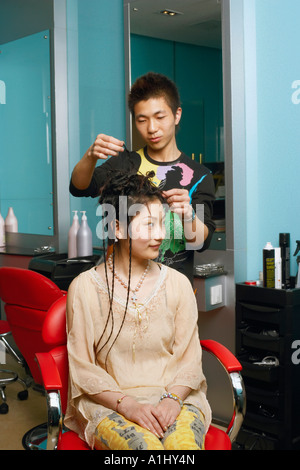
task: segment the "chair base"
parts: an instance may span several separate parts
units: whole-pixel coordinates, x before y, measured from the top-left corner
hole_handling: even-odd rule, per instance
[[[22,442],[23,448],[26,450],[47,450],[47,422],[37,426],[28,431],[23,437]],[[77,434],[71,431],[66,430],[66,432],[63,432],[58,447],[59,450],[91,450],[87,443],[82,440]]]
[[[47,423],[43,423],[43,424],[36,426],[25,433],[25,434],[22,439],[22,444],[24,449],[27,450],[46,450],[47,444],[48,427]]]
[[[26,384],[23,380],[19,378],[17,373],[11,370],[5,369],[0,369],[0,374],[4,374],[8,377],[3,378],[0,378],[0,398],[2,399],[3,403],[1,403],[0,408],[0,414],[7,414],[9,410],[9,407],[7,403],[6,395],[5,390],[6,386],[16,381],[17,381],[23,386],[24,390],[23,390],[18,393],[18,397],[20,400],[24,400],[28,398],[28,392]]]

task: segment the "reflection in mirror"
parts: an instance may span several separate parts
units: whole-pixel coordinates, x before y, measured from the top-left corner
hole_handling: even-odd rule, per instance
[[[214,173],[217,199],[214,214],[217,227],[210,249],[226,249],[225,232],[224,141],[222,51],[222,37],[221,4],[220,0],[171,0],[167,2],[168,10],[176,14],[164,14],[161,0],[124,0],[124,5],[129,5],[130,25],[130,82],[133,83],[137,77],[150,71],[162,73],[175,81],[180,93],[183,112],[177,137],[178,147],[187,155],[205,165]],[[137,149],[143,145],[132,121],[132,148]]]
[[[130,2],[131,60],[131,79],[132,83],[139,76],[151,70],[165,74],[175,81],[179,89],[182,102],[183,113],[179,132],[177,136],[178,144],[187,155],[204,162],[224,161],[224,156],[222,139],[223,135],[222,59],[221,28],[221,4],[217,1],[204,1],[174,0],[168,2],[169,12],[178,12],[172,16],[163,13],[161,1],[155,0],[150,2],[143,0],[135,0]],[[135,131],[132,138],[134,143],[136,136]]]
[[[1,169],[0,186],[0,211],[4,219],[7,214],[11,206],[18,221],[18,232],[26,234],[53,235],[53,202],[51,121],[50,36],[47,30],[0,45],[0,149],[0,165]]]

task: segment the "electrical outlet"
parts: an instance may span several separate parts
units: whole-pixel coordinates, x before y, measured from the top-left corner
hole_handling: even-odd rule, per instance
[[[217,286],[212,286],[210,289],[210,304],[212,305],[216,305],[222,303],[222,285],[215,285]]]

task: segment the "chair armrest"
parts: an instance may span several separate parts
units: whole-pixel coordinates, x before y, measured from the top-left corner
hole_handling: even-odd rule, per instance
[[[223,345],[213,340],[200,340],[202,350],[206,351],[216,357],[227,373],[230,383],[232,392],[233,404],[233,413],[232,418],[226,431],[232,443],[235,440],[243,422],[246,411],[246,391],[241,373],[242,367],[237,358]]]
[[[242,370],[242,367],[240,363],[237,359],[226,347],[219,343],[213,340],[202,340],[200,341],[202,349],[212,354],[218,358],[218,359],[229,373],[234,372],[238,372]]]
[[[46,394],[48,414],[47,433],[47,450],[55,450],[58,448],[59,440],[61,436],[63,421],[63,416],[61,404],[60,391],[62,388],[62,384],[58,369],[54,360],[50,353],[45,352],[43,353],[36,353],[36,359],[39,365]]]
[[[36,353],[36,359],[39,365],[42,377],[44,387],[45,387],[46,391],[57,390],[62,390],[62,384],[58,369],[54,360],[52,356],[47,352],[42,353]]]

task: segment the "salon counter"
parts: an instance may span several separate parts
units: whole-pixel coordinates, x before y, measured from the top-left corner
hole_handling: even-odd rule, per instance
[[[28,268],[30,262],[34,255],[34,250],[32,249],[8,247],[0,248],[0,267],[5,266],[14,267],[18,267],[26,269]]]

